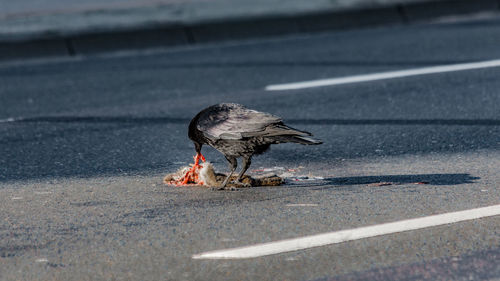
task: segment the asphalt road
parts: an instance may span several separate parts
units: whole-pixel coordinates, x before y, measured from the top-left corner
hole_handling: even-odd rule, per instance
[[[369,29],[200,46],[170,50],[19,62],[0,63],[0,280],[420,280],[484,280],[500,278],[500,216],[491,217],[251,259],[206,260],[192,259],[192,255],[207,251],[224,249],[500,204],[500,67],[494,67],[288,91],[265,91],[267,85],[425,67],[500,59],[500,18]],[[274,146],[269,153],[255,158],[250,171],[272,167],[291,176],[307,175],[314,180],[290,181],[282,187],[262,187],[218,192],[198,187],[179,188],[161,184],[162,176],[191,161],[195,149],[186,136],[189,120],[202,108],[220,102],[235,102],[282,116],[288,125],[313,132],[325,144],[311,147],[289,144]],[[205,155],[221,172],[227,169],[223,156],[208,147],[203,149]]]

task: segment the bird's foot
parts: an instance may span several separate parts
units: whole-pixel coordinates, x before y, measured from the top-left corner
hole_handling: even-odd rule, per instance
[[[249,185],[247,186],[246,184],[239,181],[232,181],[228,182],[228,178],[226,178],[226,179],[221,185],[216,187],[212,187],[211,190],[229,190],[234,191],[241,187],[249,187]]]
[[[232,181],[231,184],[236,185],[237,188],[246,188],[251,187],[251,184],[247,182],[243,182],[240,180],[234,180],[236,181]]]

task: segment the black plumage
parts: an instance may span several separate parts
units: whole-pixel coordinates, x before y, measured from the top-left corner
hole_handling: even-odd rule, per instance
[[[224,155],[230,165],[231,170],[221,187],[225,187],[230,177],[237,167],[237,158],[242,157],[242,168],[236,180],[238,182],[249,167],[251,163],[251,159],[254,154],[260,154],[264,152],[273,144],[292,142],[307,145],[312,145],[321,144],[322,142],[311,137],[311,133],[292,128],[284,124],[281,118],[268,113],[261,112],[249,109],[240,104],[228,103],[223,103],[208,107],[197,114],[190,122],[188,134],[189,138],[193,141],[199,159],[201,155],[201,147],[205,144],[212,146]]]

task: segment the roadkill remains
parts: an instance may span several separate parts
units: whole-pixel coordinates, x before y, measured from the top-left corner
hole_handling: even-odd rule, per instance
[[[216,173],[212,164],[208,162],[204,162],[203,164],[186,166],[182,167],[174,173],[166,175],[163,181],[166,184],[179,186],[190,185],[194,185],[211,187],[219,189],[230,189],[257,186],[279,186],[285,182],[284,178],[280,177],[275,174],[270,174],[253,177],[245,175],[241,178],[240,182],[236,182],[237,175],[232,175],[225,187],[222,186],[227,175],[220,173]]]

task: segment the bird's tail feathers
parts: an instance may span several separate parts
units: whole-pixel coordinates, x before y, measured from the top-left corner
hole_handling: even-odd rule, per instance
[[[271,138],[278,143],[282,143],[289,142],[297,143],[305,145],[318,145],[323,143],[322,141],[308,136],[292,135],[284,135],[280,136],[275,136]]]
[[[292,138],[292,142],[294,142],[306,145],[318,145],[323,143],[322,141],[311,137],[305,136],[295,136]]]
[[[311,133],[293,128],[281,123],[267,128],[265,133],[265,137],[271,139],[269,140],[275,143],[279,143],[292,142],[307,145],[315,145],[320,144],[323,142],[314,138],[313,138]]]
[[[304,131],[299,130],[288,126],[283,124],[278,124],[273,128],[279,129],[283,135],[283,132],[286,132],[286,134],[293,135],[305,135],[310,136],[312,135],[310,132]]]

